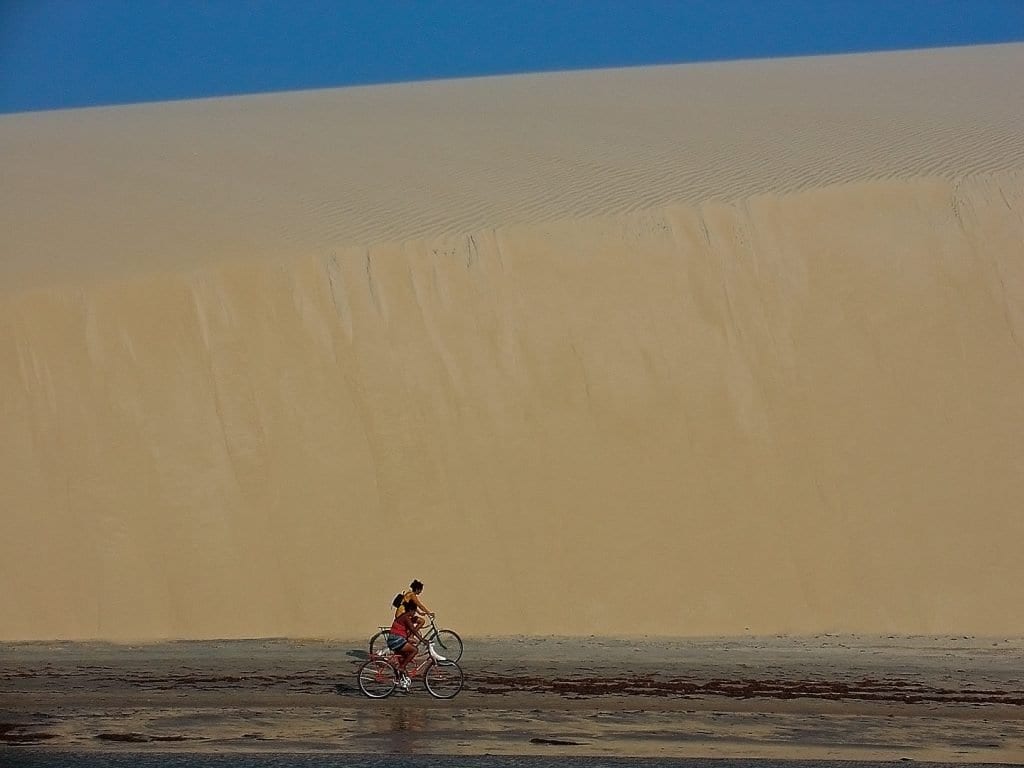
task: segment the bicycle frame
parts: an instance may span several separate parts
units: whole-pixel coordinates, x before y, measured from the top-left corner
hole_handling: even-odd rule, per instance
[[[421,628],[421,634],[425,642],[430,646],[434,641],[438,639],[439,633],[434,618],[430,616],[427,617],[427,622],[430,628],[428,632],[424,633]]]
[[[433,662],[440,662],[447,661],[444,657],[437,653],[430,641],[426,643],[427,652],[423,653],[422,646],[417,649],[417,653],[405,670],[406,674],[411,678],[418,676]],[[389,651],[386,657],[390,664],[397,669],[397,655],[394,651]]]

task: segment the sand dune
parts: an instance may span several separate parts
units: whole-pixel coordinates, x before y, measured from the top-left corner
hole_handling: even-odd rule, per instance
[[[1024,46],[442,82],[0,118],[5,183],[0,188],[0,408],[5,439],[0,444],[0,639],[354,635],[384,619],[391,594],[414,576],[428,582],[427,601],[464,634],[708,634],[840,631],[1014,633],[1022,624],[1024,445],[1024,105],[1010,98]]]
[[[1024,67],[1024,44],[944,50],[692,65],[431,82],[0,117],[4,181],[0,188],[0,221],[5,257],[0,267],[0,291],[103,273],[202,266],[211,260],[320,254],[330,248],[472,232],[483,228],[615,214],[682,202],[734,201],[757,194],[777,194],[856,180],[880,180],[927,175],[951,179],[974,173],[1024,167],[1019,80]]]

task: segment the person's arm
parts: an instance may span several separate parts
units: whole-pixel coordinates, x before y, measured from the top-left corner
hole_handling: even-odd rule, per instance
[[[414,594],[412,599],[415,601],[419,609],[424,613],[428,615],[433,618],[434,614],[427,608],[421,600],[419,596]]]

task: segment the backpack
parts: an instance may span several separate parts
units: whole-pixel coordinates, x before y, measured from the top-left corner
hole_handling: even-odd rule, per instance
[[[399,592],[395,597],[392,602],[392,607],[397,608],[401,606],[403,602],[403,594]]]

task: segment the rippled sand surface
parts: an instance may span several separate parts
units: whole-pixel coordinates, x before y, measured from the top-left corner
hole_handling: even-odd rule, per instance
[[[963,176],[1024,167],[1020,101],[1014,98],[1024,66],[1024,44],[682,65],[439,81],[6,116],[0,121],[5,183],[0,188],[0,242],[6,246],[0,290],[88,276],[134,273],[207,264],[209,260],[310,255],[328,249],[468,233],[495,227],[614,215],[684,202],[733,201],[853,182],[932,177],[954,180]]]
[[[2,756],[30,754],[43,749],[83,753],[335,752],[344,754],[605,756],[895,760],[1020,763],[1024,758],[1024,676],[1019,665],[1024,638],[818,636],[799,638],[724,638],[680,641],[579,638],[510,638],[469,641],[463,663],[467,678],[464,691],[451,701],[434,700],[422,688],[378,702],[364,698],[355,687],[355,671],[366,652],[359,641],[265,641],[187,642],[132,646],[96,644],[21,644],[0,646],[0,751]]]

